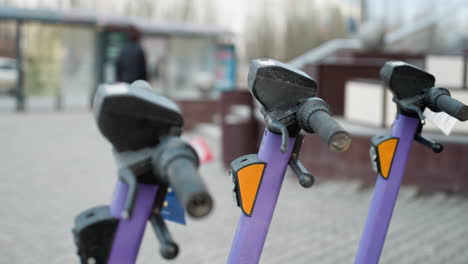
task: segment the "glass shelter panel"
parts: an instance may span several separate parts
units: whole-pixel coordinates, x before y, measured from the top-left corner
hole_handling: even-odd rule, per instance
[[[207,94],[212,92],[215,78],[216,50],[216,43],[214,39],[208,38],[197,38],[193,37],[187,38],[177,37],[169,38],[169,50],[166,67],[167,71],[167,82],[165,82],[165,88],[170,95],[176,97],[198,97],[203,94]]]

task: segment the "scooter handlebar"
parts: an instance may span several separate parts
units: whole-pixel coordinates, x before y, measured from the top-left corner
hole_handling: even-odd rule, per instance
[[[195,218],[200,218],[209,214],[213,207],[213,200],[201,178],[198,173],[198,157],[193,149],[184,141],[177,137],[166,139],[156,151],[152,159],[153,167],[159,176],[166,179],[169,184],[173,189],[177,197],[181,202],[189,215]]]
[[[347,150],[351,143],[351,138],[348,132],[346,132],[330,114],[329,105],[320,98],[314,97],[304,101],[297,114],[297,118],[300,126],[304,131],[311,133],[317,133],[320,137],[329,147],[331,151],[338,152],[342,152]]]
[[[468,120],[468,106],[461,102],[456,99],[452,98],[449,91],[443,88],[433,87],[426,93],[425,100],[426,103],[431,110],[436,112],[440,112],[442,111],[459,120],[464,121]]]

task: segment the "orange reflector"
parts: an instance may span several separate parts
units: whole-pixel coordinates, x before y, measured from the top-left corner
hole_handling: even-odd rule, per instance
[[[398,143],[398,138],[390,138],[378,144],[378,153],[380,168],[380,172],[382,176],[386,179],[389,177],[390,171],[390,170],[394,156]]]
[[[241,169],[237,172],[237,175],[242,205],[240,206],[246,215],[251,215],[256,198],[261,181],[263,174],[264,169],[266,164],[260,164],[256,163],[258,164],[253,164],[245,167]]]

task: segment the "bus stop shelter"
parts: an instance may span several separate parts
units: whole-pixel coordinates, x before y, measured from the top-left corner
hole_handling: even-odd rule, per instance
[[[214,81],[214,88],[218,90],[228,90],[234,87],[236,74],[235,51],[232,42],[233,33],[223,28],[210,25],[200,25],[185,23],[161,22],[128,17],[97,14],[80,10],[58,11],[47,9],[31,9],[0,5],[0,23],[7,22],[15,26],[14,55],[17,65],[16,89],[14,93],[17,111],[25,110],[28,87],[35,86],[34,80],[28,81],[27,76],[38,72],[44,84],[60,72],[66,72],[61,80],[54,82],[57,87],[53,93],[56,108],[61,109],[67,97],[74,98],[85,95],[89,103],[97,86],[102,82],[114,82],[114,61],[118,55],[121,46],[125,43],[130,27],[136,28],[142,35],[142,45],[145,50],[151,83],[160,88],[161,91],[169,95],[191,95],[200,93],[195,88],[198,75],[209,75]],[[44,37],[44,31],[38,31],[32,25],[50,27],[54,29],[72,29],[72,33],[62,30],[57,34],[50,34],[49,38],[36,45],[34,40]],[[73,63],[86,57],[86,68],[79,63]],[[45,57],[59,57],[59,59],[52,59],[45,64],[47,60],[37,59]],[[46,50],[53,50],[44,56],[35,55]],[[28,52],[34,54],[34,59],[28,59]],[[64,86],[78,86],[66,90]],[[51,45],[47,45],[50,38]],[[50,67],[50,71],[43,70]]]

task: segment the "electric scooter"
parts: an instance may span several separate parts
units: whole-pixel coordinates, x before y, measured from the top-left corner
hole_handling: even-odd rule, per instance
[[[367,219],[355,260],[355,264],[373,264],[378,263],[392,215],[409,154],[413,141],[420,143],[425,146],[430,148],[436,153],[442,152],[443,145],[421,135],[425,121],[424,110],[428,108],[435,112],[444,112],[461,121],[468,121],[468,107],[461,102],[451,97],[448,90],[434,86],[435,80],[434,76],[412,65],[398,61],[386,62],[381,70],[380,74],[386,85],[392,93],[398,112],[389,134],[379,135],[372,138],[370,151],[373,168],[378,172],[377,180]]]
[[[251,63],[248,78],[248,87],[255,98],[261,105],[266,127],[258,154],[251,154],[240,157],[231,162],[230,171],[233,183],[233,190],[236,202],[242,210],[227,263],[232,264],[258,263],[260,258],[288,164],[298,178],[300,185],[306,188],[311,187],[314,182],[314,178],[304,167],[299,160],[299,156],[304,136],[300,130],[310,133],[317,133],[329,147],[331,151],[341,152],[346,150],[351,142],[350,136],[331,116],[328,104],[316,96],[317,90],[317,83],[305,73],[280,62],[269,59],[258,59]]]
[[[98,90],[94,99],[94,115],[100,132],[113,145],[114,155],[118,168],[118,178],[111,206],[96,206],[81,213],[76,217],[73,232],[79,256],[82,264],[133,264],[136,260],[147,221],[150,221],[160,245],[160,253],[166,259],[174,259],[178,254],[179,250],[164,221],[169,220],[185,224],[184,208],[190,217],[201,218],[209,214],[213,206],[213,201],[197,171],[199,161],[195,150],[179,137],[182,131],[183,118],[179,109],[173,101],[154,92],[146,81],[136,81],[130,85],[126,84],[102,85]]]

